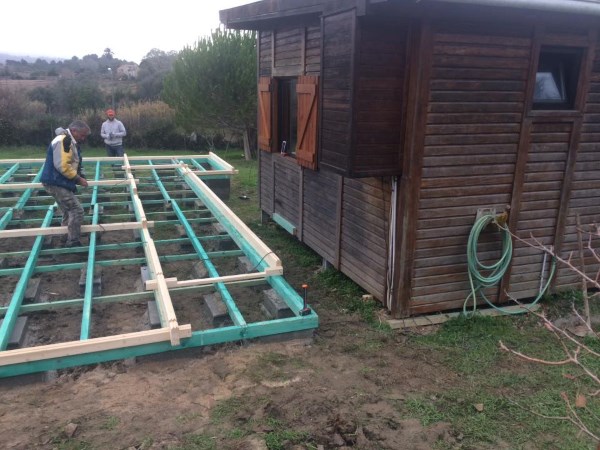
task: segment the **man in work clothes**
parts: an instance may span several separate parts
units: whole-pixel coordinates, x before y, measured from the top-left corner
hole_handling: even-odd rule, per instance
[[[115,118],[115,111],[109,108],[106,112],[108,119],[104,121],[101,127],[101,136],[104,140],[106,146],[107,156],[112,157],[119,156],[123,156],[124,152],[123,145],[123,137],[126,136],[126,130],[122,122]]]
[[[61,128],[56,130],[57,134],[47,149],[47,154],[42,173],[41,181],[47,193],[51,195],[56,201],[63,214],[62,225],[68,227],[66,246],[71,247],[81,246],[80,237],[80,229],[83,221],[84,211],[75,194],[77,185],[88,187],[88,182],[81,174],[81,155],[80,146],[90,134],[90,128],[86,123],[80,120],[74,120],[66,130]]]

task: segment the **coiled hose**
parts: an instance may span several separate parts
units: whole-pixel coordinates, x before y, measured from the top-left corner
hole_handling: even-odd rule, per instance
[[[472,228],[468,239],[467,248],[468,272],[471,290],[463,305],[463,314],[467,315],[467,305],[470,299],[472,299],[472,313],[475,313],[477,305],[477,295],[479,294],[490,306],[504,314],[518,314],[526,311],[526,309],[518,310],[507,310],[492,303],[485,295],[483,291],[486,288],[495,286],[501,281],[511,263],[513,246],[511,234],[507,226],[499,224],[494,215],[482,215],[475,223]],[[500,258],[497,262],[487,265],[481,262],[478,257],[477,252],[479,237],[482,231],[492,222],[495,223],[502,232],[502,253]],[[542,298],[550,284],[555,272],[556,266],[556,259],[552,258],[550,273],[544,287],[540,291],[534,301],[528,305],[533,306]]]

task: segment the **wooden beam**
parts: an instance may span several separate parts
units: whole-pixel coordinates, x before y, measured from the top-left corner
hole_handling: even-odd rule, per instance
[[[440,324],[452,319],[460,317],[464,313],[460,312],[450,313],[434,314],[430,315],[413,317],[404,319],[391,319],[387,321],[388,325],[393,329],[411,328],[432,325]],[[503,310],[510,314],[519,313],[525,313],[538,310],[540,307],[539,303],[534,305],[514,305],[502,307]],[[506,314],[494,308],[476,310],[478,315],[490,317],[495,316],[501,316]]]
[[[186,280],[179,281],[175,278],[169,278],[165,280],[168,287],[173,288],[210,285],[218,283],[227,283],[243,281],[256,280],[265,279],[270,276],[283,275],[283,268],[280,269],[267,269],[266,271],[253,273],[221,276],[209,278]],[[152,290],[156,289],[157,281],[152,279],[145,282],[145,290]]]
[[[12,191],[32,189],[43,189],[44,187],[42,183],[5,183],[0,185],[0,191]],[[125,184],[125,180],[121,179],[113,179],[109,180],[88,181],[88,187],[99,186],[117,186]]]
[[[211,211],[215,216],[219,215],[225,218],[228,223],[232,225],[239,234],[255,249],[258,254],[262,256],[262,260],[268,265],[268,269],[282,270],[282,265],[281,261],[271,249],[255,235],[245,223],[239,219],[219,197],[211,190],[206,185],[199,177],[188,168],[183,168],[181,171],[184,178],[190,182],[201,191],[203,196],[207,198],[219,211]],[[241,242],[235,242],[240,246]],[[235,235],[231,237],[235,240]]]
[[[122,334],[79,341],[73,341],[26,348],[22,349],[8,350],[0,353],[0,366],[38,361],[53,358],[57,358],[82,354],[123,348],[159,342],[168,341],[170,337],[170,330],[167,328],[143,331],[134,333]],[[179,337],[184,338],[191,337],[192,333],[191,324],[179,326]]]
[[[61,227],[41,228],[13,229],[11,230],[0,230],[0,239],[9,238],[26,237],[42,235],[56,235],[67,234],[68,230],[68,226],[59,226]],[[84,225],[80,228],[82,233],[124,230],[130,230],[154,227],[154,221],[146,221],[144,222],[130,222],[112,223],[93,225]]]

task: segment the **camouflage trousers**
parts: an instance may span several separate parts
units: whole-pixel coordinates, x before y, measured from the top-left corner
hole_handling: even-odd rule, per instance
[[[68,227],[68,232],[66,246],[80,243],[80,231],[84,216],[84,210],[76,196],[72,191],[58,186],[44,184],[44,187],[47,193],[51,195],[56,201],[62,213],[62,220],[61,224]]]

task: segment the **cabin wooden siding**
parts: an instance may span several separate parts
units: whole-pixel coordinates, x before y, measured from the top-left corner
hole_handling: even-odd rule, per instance
[[[389,179],[381,178],[350,179],[321,167],[316,171],[302,168],[293,157],[260,151],[260,208],[269,215],[279,214],[297,228],[296,237],[309,246],[330,263],[379,298],[383,298],[385,292],[388,224],[390,204],[390,190]],[[264,31],[259,32],[259,64],[258,73],[262,77],[301,76],[303,72],[294,53],[305,52],[306,69],[321,70],[320,48],[320,30],[305,28],[306,45],[303,50],[299,40],[304,33],[298,30]],[[323,75],[319,89],[323,89],[321,111],[329,109],[329,113],[345,110],[348,128],[352,117],[348,105],[339,106],[339,84],[327,85]],[[289,49],[292,41],[297,43],[292,50],[277,52],[284,46],[277,43],[279,39],[286,41]],[[330,67],[338,77],[351,71]],[[340,116],[329,114],[333,128]],[[399,115],[390,114],[391,106],[385,113],[395,121]],[[329,25],[326,17],[323,22],[324,30]],[[350,86],[350,77],[344,86]],[[349,19],[345,12],[343,21]],[[404,47],[398,53],[404,55]],[[365,78],[370,76],[365,70]]]
[[[548,23],[559,23],[558,15],[547,14],[535,23],[506,9],[498,20],[487,20],[473,12],[469,19],[433,14],[434,18],[396,16],[399,26],[386,28],[391,15],[357,17],[355,8],[322,15],[320,28],[314,30],[310,66],[307,26],[259,33],[259,76],[275,77],[304,75],[309,66],[318,67],[320,99],[319,170],[302,169],[293,158],[261,151],[260,172],[261,209],[269,214],[278,213],[297,227],[297,237],[380,300],[386,299],[389,243],[388,237],[392,174],[401,175],[397,248],[396,288],[390,309],[397,316],[461,308],[470,292],[467,270],[466,242],[479,209],[510,210],[510,229],[523,239],[533,235],[546,245],[555,245],[564,259],[577,250],[576,216],[579,212],[583,226],[600,222],[600,57],[598,48],[592,48],[592,73],[580,83],[584,98],[573,111],[546,113],[530,109],[541,36],[551,36],[550,46],[579,41],[588,31],[553,28]],[[518,298],[534,297],[549,274],[550,262],[543,253],[516,240],[510,271],[499,288],[487,290],[490,301],[507,302],[505,291]],[[480,237],[479,256],[488,262],[499,258],[501,233],[490,226]],[[580,279],[560,266],[552,289],[579,287]],[[589,252],[586,261],[587,274],[595,275],[600,266]]]
[[[517,28],[471,27],[457,24],[449,25],[433,23],[431,27],[431,64],[417,221],[410,313],[416,313],[460,307],[471,291],[467,271],[466,247],[469,234],[479,208],[496,208],[500,213],[510,202],[519,143],[530,57],[531,40],[526,30]],[[498,233],[487,229],[482,235],[482,258],[497,258]],[[491,301],[496,298],[491,292]]]
[[[356,17],[356,10],[352,9],[323,17],[323,71],[322,75],[323,97],[321,132],[321,151],[320,162],[324,167],[350,177],[391,176],[401,174],[403,123],[406,63],[407,59],[408,22],[387,20],[381,17]]]
[[[577,249],[576,213],[580,212],[582,225],[600,221],[598,150],[599,74],[597,49],[590,91],[585,100],[583,121],[578,113],[554,111],[549,114],[530,113],[529,98],[535,76],[532,65],[539,37],[532,26],[471,25],[458,22],[448,25],[433,22],[430,28],[431,60],[420,183],[409,306],[404,311],[413,314],[461,307],[470,292],[467,270],[466,243],[478,209],[510,210],[512,231],[520,238],[527,239],[532,235],[545,245],[553,245],[564,259]],[[486,294],[491,301],[507,301],[507,294],[519,299],[535,297],[550,274],[551,258],[517,239],[514,244],[511,269],[499,289],[490,289]],[[491,227],[482,233],[479,256],[484,260],[494,261],[498,259],[501,235]],[[552,288],[558,290],[581,284],[568,269],[560,267]],[[588,274],[595,275],[599,264],[588,254],[586,261]],[[553,34],[555,45],[561,40]],[[563,37],[567,43],[572,37],[568,35]],[[407,299],[396,299],[402,304]]]
[[[573,132],[573,122],[557,123],[546,123],[542,121],[533,123],[525,127],[524,132],[528,134],[529,143],[521,201],[518,212],[519,218],[515,233],[520,238],[529,241],[532,235],[544,245],[551,246],[555,245],[555,234],[557,230],[562,191],[566,188],[564,183],[570,144]],[[548,279],[551,260],[545,253],[517,239],[514,244],[510,284],[510,295],[516,298],[527,298],[536,297],[541,289],[539,281]]]
[[[378,178],[353,179],[344,177],[342,205],[342,219],[340,249],[341,254],[340,263],[340,270],[377,298],[383,300],[386,293],[386,282],[388,246],[390,198],[390,186],[389,179]]]
[[[600,224],[600,41],[596,41],[596,45],[589,88],[583,116],[579,146],[573,176],[572,188],[569,203],[569,208],[561,254],[562,258],[566,260],[571,256],[574,266],[581,269],[581,262],[579,258],[579,243],[577,231],[577,213],[580,217],[580,222],[584,230],[594,232],[594,226]],[[581,289],[581,277],[565,266],[560,264],[557,272],[556,285],[562,289],[570,288]],[[590,251],[585,249],[587,245],[587,237],[584,233],[583,240],[585,269],[590,278],[595,279],[597,274],[600,270],[600,262],[594,257]],[[597,249],[600,244],[600,238],[597,234],[592,241],[593,247]]]
[[[406,77],[407,50],[409,25],[401,20],[390,20],[385,17],[361,17],[358,23],[357,49],[353,121],[352,131],[354,135],[354,148],[350,156],[351,160],[350,175],[355,177],[372,176],[391,176],[400,175],[402,168],[402,150],[401,145],[404,127],[404,101]]]
[[[352,135],[351,128],[352,122],[353,70],[353,60],[355,40],[355,26],[356,17],[354,9],[323,17],[322,22],[323,35],[322,40],[322,65],[321,83],[322,89],[320,145],[319,166],[325,169],[336,171],[343,174],[348,172],[350,167],[349,153],[352,145]]]

